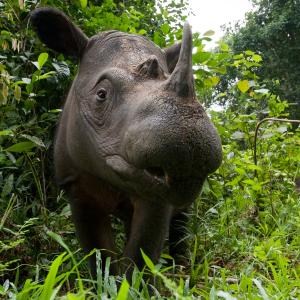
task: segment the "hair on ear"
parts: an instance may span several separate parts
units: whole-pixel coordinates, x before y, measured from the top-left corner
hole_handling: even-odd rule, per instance
[[[84,33],[75,25],[72,22],[66,15],[57,9],[48,7],[44,7],[33,10],[30,15],[30,20],[32,25],[34,29],[37,33],[41,41],[47,46],[52,49],[58,52],[71,56],[80,57],[88,41],[88,39]]]
[[[166,57],[168,69],[171,74],[175,68],[176,65],[178,61],[181,47],[181,43],[178,43],[164,49]]]

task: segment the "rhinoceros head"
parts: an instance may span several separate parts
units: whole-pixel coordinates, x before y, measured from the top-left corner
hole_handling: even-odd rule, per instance
[[[89,38],[60,11],[50,8],[42,8],[34,11],[31,17],[32,23],[41,39],[48,47],[64,54],[77,57],[79,61],[79,69],[66,100],[58,131],[57,143],[65,146],[58,145],[55,151],[58,181],[65,184],[81,172],[87,172],[102,179],[130,195],[136,195],[156,201],[168,201],[176,207],[182,207],[191,203],[197,196],[207,175],[219,167],[222,158],[220,138],[200,103],[196,100],[192,64],[192,34],[189,24],[184,24],[182,44],[176,44],[166,49],[161,49],[145,37],[117,31],[106,31]]]

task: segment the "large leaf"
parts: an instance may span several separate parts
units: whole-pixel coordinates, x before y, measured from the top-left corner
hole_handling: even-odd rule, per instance
[[[193,62],[196,63],[202,63],[206,61],[211,57],[211,53],[209,52],[204,52],[200,51],[193,54]]]
[[[242,93],[246,93],[249,90],[250,86],[249,81],[247,80],[240,80],[237,85],[239,89]]]
[[[29,152],[32,148],[36,147],[36,144],[30,141],[31,142],[21,142],[13,145],[5,149],[6,151],[11,152]]]
[[[38,58],[38,69],[41,70],[41,69],[48,59],[48,53],[44,53],[46,52],[42,53],[41,53]]]

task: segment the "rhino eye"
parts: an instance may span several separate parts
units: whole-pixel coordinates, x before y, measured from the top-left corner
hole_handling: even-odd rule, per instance
[[[97,92],[97,100],[100,101],[104,101],[106,100],[107,92],[104,88],[100,88]]]

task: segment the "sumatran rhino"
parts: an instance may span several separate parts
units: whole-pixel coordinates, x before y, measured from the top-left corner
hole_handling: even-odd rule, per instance
[[[183,250],[182,240],[184,233],[182,226],[186,219],[184,212],[197,197],[208,174],[216,170],[221,165],[222,155],[220,139],[215,129],[195,95],[192,65],[192,36],[190,26],[185,23],[182,42],[163,50],[144,37],[117,31],[106,31],[89,38],[61,12],[52,8],[38,8],[31,13],[31,22],[39,37],[48,47],[65,55],[74,56],[79,59],[79,69],[68,94],[58,126],[54,148],[54,156],[56,179],[68,194],[73,217],[78,235],[83,249],[88,252],[95,248],[102,249],[102,258],[115,256],[114,240],[111,225],[111,214],[124,221],[127,238],[123,256],[127,262],[125,266],[132,268],[132,262],[141,269],[144,265],[141,253],[141,248],[155,263],[159,258],[165,239],[169,236],[170,254],[176,258]],[[95,257],[91,257],[91,270],[95,275],[96,269]],[[112,264],[112,271],[118,274],[117,264]]]

